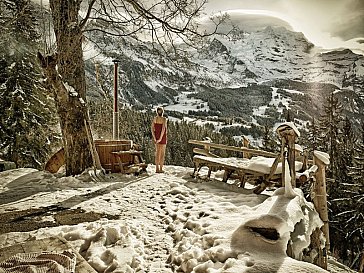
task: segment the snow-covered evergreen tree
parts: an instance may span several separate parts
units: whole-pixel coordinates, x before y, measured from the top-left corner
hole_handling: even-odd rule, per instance
[[[47,158],[51,148],[51,144],[55,135],[53,127],[54,125],[52,112],[53,104],[44,86],[37,62],[36,55],[37,41],[39,37],[37,34],[34,12],[29,0],[7,0],[1,11],[7,14],[7,19],[3,22],[0,37],[0,99],[2,106],[0,109],[0,151],[4,159],[14,161],[18,167],[28,166],[40,168]]]
[[[333,92],[328,97],[324,106],[324,112],[323,116],[319,120],[318,148],[328,152],[330,156],[330,164],[328,172],[328,177],[335,179],[337,175],[338,169],[338,151],[340,143],[339,136],[343,120],[342,111],[342,106],[338,99]],[[330,188],[334,189],[336,184],[334,181],[335,185]]]
[[[343,116],[342,106],[335,94],[331,93],[324,106],[324,114],[319,121],[317,148],[328,152],[330,156],[330,163],[327,174],[327,184],[329,208],[330,228],[330,234],[332,250],[338,253],[343,262],[351,266],[355,260],[356,255],[362,251],[363,247],[363,202],[363,192],[353,178],[353,169],[352,169],[356,138],[352,126],[351,121]]]
[[[336,181],[338,181],[336,190],[331,193],[331,205],[332,215],[331,219],[332,235],[336,238],[340,238],[335,245],[339,249],[341,258],[350,265],[353,263],[356,255],[360,254],[363,249],[364,237],[364,213],[364,199],[363,182],[362,178],[354,180],[353,171],[356,169],[352,167],[355,161],[355,156],[356,136],[353,130],[350,120],[346,118],[340,136],[339,134],[340,143],[337,160],[338,166]]]
[[[362,121],[361,130],[361,137],[357,140],[355,144],[354,149],[353,165],[350,170],[351,170],[350,174],[352,178],[354,183],[363,185],[364,187],[364,121]]]

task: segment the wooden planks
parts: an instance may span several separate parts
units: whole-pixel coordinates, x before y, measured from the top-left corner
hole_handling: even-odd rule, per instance
[[[278,155],[275,153],[273,153],[261,150],[252,149],[244,147],[229,146],[227,145],[215,143],[211,143],[204,141],[193,140],[189,140],[188,143],[191,144],[200,145],[205,147],[207,146],[210,148],[223,149],[232,151],[243,152],[247,152],[253,155],[259,155],[269,157],[274,157],[274,158]]]
[[[50,172],[51,173],[56,173],[65,163],[65,157],[64,148],[62,148],[59,150],[54,154],[52,156],[47,162],[45,166],[45,170]]]
[[[78,252],[73,248],[71,244],[61,237],[57,236],[58,237],[52,237],[44,239],[29,241],[0,249],[0,262],[1,262],[9,258],[18,253],[45,252],[54,252],[61,253],[65,250],[69,250],[76,254],[77,258],[76,267],[76,273],[97,273]]]
[[[326,166],[327,164],[314,154],[314,164],[317,165],[318,169],[316,173],[316,179],[314,191],[315,195],[313,201],[316,211],[319,213],[320,217],[324,224],[321,228],[326,240],[325,243],[325,252],[319,258],[318,262],[318,266],[323,267],[321,268],[327,269],[327,254],[326,252],[330,250],[329,226],[328,207],[327,203],[326,180]]]

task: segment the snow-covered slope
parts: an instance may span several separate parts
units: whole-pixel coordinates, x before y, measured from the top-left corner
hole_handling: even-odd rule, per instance
[[[242,73],[247,69],[263,80],[272,79],[287,79],[314,82],[331,83],[341,87],[347,78],[347,74],[350,70],[350,75],[356,78],[363,80],[363,76],[362,72],[364,68],[363,64],[364,56],[356,54],[347,49],[320,53],[314,45],[308,41],[302,33],[293,32],[281,27],[277,28],[267,27],[263,30],[250,33],[242,33],[239,37],[229,38],[222,36],[216,37],[207,48],[208,54],[200,54],[197,60],[202,65],[206,67],[217,67],[221,72]],[[219,47],[215,46],[220,43]]]
[[[0,174],[1,198],[0,219],[9,219],[10,223],[1,222],[0,247],[8,246],[27,240],[32,240],[57,235],[62,236],[72,244],[98,272],[195,272],[278,273],[302,272],[311,273],[326,272],[310,263],[302,261],[302,250],[308,246],[311,231],[322,224],[312,204],[305,201],[299,189],[295,198],[287,198],[278,191],[274,194],[255,195],[249,189],[235,189],[228,185],[220,182],[205,182],[191,179],[189,175],[192,169],[172,166],[166,166],[166,174],[155,174],[150,167],[148,175],[137,177],[114,174],[106,177],[104,182],[93,182],[87,173],[77,177],[64,177],[28,169],[11,170]],[[337,262],[336,266],[329,264],[331,272],[351,272],[343,266],[338,271]],[[287,256],[286,250],[289,241],[296,259]],[[265,227],[276,231],[267,233],[261,231]],[[97,218],[85,218],[90,214]],[[33,227],[34,223],[44,228]]]
[[[293,32],[283,27],[268,27],[250,32],[236,32],[231,36],[215,35],[204,40],[204,46],[198,49],[190,48],[183,44],[179,45],[177,55],[173,50],[141,41],[134,37],[110,37],[100,33],[93,33],[89,35],[90,53],[86,57],[89,97],[110,94],[113,87],[113,59],[120,59],[120,80],[119,91],[122,102],[128,105],[135,105],[143,109],[161,105],[167,106],[170,111],[176,111],[186,115],[197,115],[196,112],[203,112],[203,116],[241,117],[245,122],[257,125],[270,124],[285,119],[287,110],[291,110],[299,126],[304,127],[308,120],[321,115],[326,96],[334,91],[341,97],[348,115],[354,117],[354,121],[363,119],[364,95],[364,56],[356,54],[347,49],[323,52],[310,43],[302,33]],[[184,98],[183,104],[178,100]],[[198,100],[200,107],[195,104]]]

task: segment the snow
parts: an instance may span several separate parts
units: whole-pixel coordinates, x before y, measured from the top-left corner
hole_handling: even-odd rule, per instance
[[[32,169],[17,169],[0,173],[1,200],[0,205],[0,214],[57,205],[67,209],[82,209],[86,212],[101,212],[117,216],[113,221],[103,218],[91,222],[43,228],[28,232],[12,232],[0,234],[0,248],[27,240],[41,239],[55,235],[64,236],[98,272],[215,272],[263,273],[268,272],[327,272],[311,264],[291,258],[286,255],[287,244],[291,244],[295,259],[301,259],[303,249],[308,246],[311,232],[323,224],[312,204],[305,200],[300,189],[294,189],[294,196],[287,198],[281,188],[270,194],[254,195],[251,190],[235,188],[215,180],[207,182],[193,179],[189,175],[193,169],[174,166],[166,166],[164,174],[154,174],[154,166],[148,166],[148,173],[138,177],[115,174],[106,175],[102,181],[94,181],[88,172],[76,177],[64,177],[60,174],[52,174]],[[259,232],[259,228],[272,228],[276,230],[276,238],[270,238]],[[55,221],[55,214],[49,213],[41,219]]]
[[[182,113],[187,113],[191,110],[196,111],[209,111],[209,107],[208,107],[207,103],[202,100],[193,98],[188,98],[188,95],[194,94],[196,92],[181,92],[178,96],[174,97],[177,102],[177,103],[171,105],[165,106],[165,110],[181,112]]]
[[[206,160],[220,164],[225,164],[230,165],[234,167],[243,169],[248,171],[257,172],[264,174],[269,174],[272,166],[276,158],[269,158],[261,156],[252,157],[251,159],[230,157],[228,158],[213,158],[200,155],[196,155],[195,158]],[[276,170],[274,174],[278,174],[282,173],[282,163],[278,163]],[[296,161],[295,166],[296,170],[300,170],[303,164],[302,162]]]
[[[81,104],[81,105],[85,106],[86,104],[86,103],[83,98],[80,97],[79,100]]]
[[[329,165],[330,163],[330,157],[328,153],[327,155],[327,153],[315,150],[314,152],[314,156],[324,163],[325,165]]]
[[[271,88],[272,92],[272,96],[271,100],[267,105],[263,105],[253,109],[252,123],[258,125],[259,125],[257,121],[254,117],[260,116],[261,117],[268,117],[265,113],[269,106],[274,106],[278,113],[283,114],[284,109],[290,109],[289,105],[291,101],[292,100],[281,95],[281,94],[277,92],[278,88],[272,87]],[[275,127],[279,125],[279,123],[277,123],[272,127]],[[291,94],[295,91],[291,90]],[[301,93],[302,92],[296,91],[297,92]]]
[[[297,144],[296,143],[294,149],[299,152],[303,152],[303,147],[301,145]]]
[[[300,133],[298,129],[293,122],[286,122],[284,123],[280,123],[276,129],[276,133],[277,131],[278,135],[281,130],[286,130],[284,129],[288,127],[290,128],[294,131],[297,137],[300,137]]]
[[[254,108],[253,111],[253,116],[256,116],[267,117],[267,115],[265,115],[265,112],[268,107],[269,106],[263,105],[265,106],[261,106],[257,108]]]
[[[283,88],[283,90],[289,93],[294,94],[304,95],[304,93],[300,91],[289,89],[287,89]]]
[[[112,61],[113,59],[102,54],[100,49],[95,46],[95,44],[88,40],[85,40],[82,45],[83,47],[83,56],[85,60],[93,60],[94,63],[99,63],[110,64],[114,63]]]
[[[71,86],[66,82],[64,82],[64,85],[66,89],[71,97],[77,97],[78,95],[77,91]]]
[[[289,104],[291,100],[291,99],[286,98],[282,96],[282,95],[277,92],[278,88],[273,88],[272,86],[272,99],[269,105],[273,105],[277,107],[277,111],[282,114],[283,112],[283,108],[278,107],[280,103],[286,108],[284,109],[290,109]],[[293,90],[289,90],[292,92],[290,93],[293,93]],[[283,89],[287,91],[288,91],[287,89]],[[295,92],[299,92],[299,93],[301,92],[297,91]]]

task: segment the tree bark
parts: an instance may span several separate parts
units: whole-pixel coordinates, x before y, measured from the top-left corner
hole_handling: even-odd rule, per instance
[[[90,149],[93,146],[92,139],[88,139],[88,132],[91,132],[90,128],[86,103],[86,84],[82,46],[82,40],[83,36],[78,19],[78,15],[81,0],[50,0],[50,4],[57,47],[57,54],[53,56],[45,58],[40,57],[43,69],[54,90],[55,101],[59,117],[65,151],[66,171],[66,175],[77,175],[92,165],[92,157]]]

